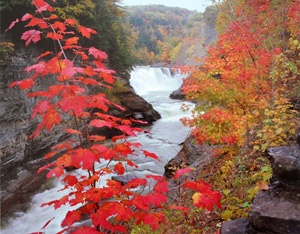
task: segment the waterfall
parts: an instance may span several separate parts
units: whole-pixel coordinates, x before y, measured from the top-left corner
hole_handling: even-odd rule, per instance
[[[137,67],[131,72],[131,76],[130,83],[132,87],[133,87],[137,94],[142,96],[147,93],[153,91],[158,91],[171,92],[177,89],[181,86],[183,76],[177,73],[173,77],[169,68],[161,68],[141,67]]]
[[[181,106],[183,102],[178,100],[171,100],[169,96],[171,92],[179,88],[182,83],[182,76],[176,73],[172,74],[169,68],[165,68],[136,67],[131,73],[130,83],[137,93],[148,101],[163,117],[148,128],[151,134],[142,132],[138,134],[138,137],[127,139],[132,142],[138,142],[142,144],[141,148],[156,154],[160,158],[160,162],[150,158],[131,156],[128,158],[140,167],[138,168],[128,168],[126,175],[130,174],[140,178],[150,174],[157,175],[164,175],[164,165],[177,154],[181,148],[180,144],[183,142],[188,134],[189,129],[184,127],[179,120],[182,117],[191,114],[181,111]],[[30,208],[25,212],[18,212],[12,216],[5,227],[2,227],[1,233],[4,234],[39,232],[41,227],[50,219],[55,218],[43,231],[46,233],[55,233],[61,230],[60,224],[64,218],[68,210],[75,208],[67,205],[63,206],[57,210],[52,207],[39,207],[44,203],[61,198],[66,191],[56,192],[63,187],[63,183],[54,179],[54,187],[34,195],[30,202]],[[99,168],[108,162],[103,161],[102,164],[95,165]],[[81,170],[76,170],[73,175],[80,174]],[[112,168],[117,162],[112,162],[111,164]],[[103,187],[106,183],[101,183]]]

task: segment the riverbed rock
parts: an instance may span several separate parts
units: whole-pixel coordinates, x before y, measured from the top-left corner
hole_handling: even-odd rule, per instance
[[[123,91],[125,92],[121,92],[117,93],[117,97],[119,98],[121,106],[125,108],[126,109],[123,113],[123,115],[127,118],[133,118],[138,120],[145,121],[149,124],[161,118],[160,114],[156,111],[154,110],[152,105],[148,103],[141,97],[135,94],[134,92],[130,91]]]
[[[172,99],[185,100],[185,93],[184,95],[181,89],[181,86],[180,88],[174,91],[170,94],[170,98]]]

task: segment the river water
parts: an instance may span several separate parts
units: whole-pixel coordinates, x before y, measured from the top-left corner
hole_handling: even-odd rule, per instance
[[[143,145],[141,148],[156,154],[162,161],[157,161],[151,158],[138,157],[134,156],[130,159],[140,167],[138,168],[128,168],[127,174],[134,175],[141,178],[148,174],[163,175],[165,164],[177,154],[181,148],[180,144],[184,141],[190,129],[183,127],[179,119],[191,113],[182,112],[180,108],[183,102],[178,100],[173,100],[169,98],[169,94],[173,91],[179,88],[182,83],[182,75],[173,73],[167,68],[136,67],[131,73],[130,83],[136,92],[146,100],[153,105],[154,109],[158,111],[162,118],[146,129],[152,133],[139,133],[137,137],[129,139],[132,142],[138,142]],[[72,210],[79,207],[70,208],[67,204],[56,210],[52,206],[40,207],[42,203],[48,202],[53,200],[57,200],[69,192],[65,191],[56,192],[64,187],[62,183],[55,179],[48,182],[50,187],[44,191],[33,196],[30,202],[30,208],[25,212],[19,212],[14,214],[10,219],[8,223],[1,231],[2,234],[22,234],[43,231],[48,234],[56,233],[62,229],[60,225],[68,210]],[[44,230],[40,230],[46,222],[54,218]],[[99,164],[98,167],[104,166],[105,162]],[[105,178],[103,178],[102,185],[105,185]],[[77,171],[71,173],[82,173]],[[111,166],[115,166],[113,162]]]

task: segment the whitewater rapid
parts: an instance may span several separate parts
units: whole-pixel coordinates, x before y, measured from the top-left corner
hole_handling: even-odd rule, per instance
[[[173,73],[167,68],[136,67],[131,73],[130,85],[134,88],[135,92],[141,96],[147,101],[153,105],[154,109],[158,111],[162,118],[154,123],[154,124],[146,129],[152,133],[139,133],[137,137],[128,139],[132,142],[138,142],[143,145],[141,148],[156,154],[160,158],[160,162],[151,158],[129,156],[132,161],[140,167],[138,168],[128,168],[127,174],[133,175],[140,178],[149,174],[160,175],[164,175],[164,167],[167,162],[177,155],[181,148],[180,144],[186,139],[189,129],[184,127],[179,119],[191,113],[181,111],[181,106],[183,102],[178,100],[173,100],[169,98],[170,93],[180,87],[182,83],[183,76],[178,73]],[[53,178],[49,183],[51,183],[51,188],[44,191],[33,196],[30,202],[30,208],[25,212],[20,212],[16,213],[9,219],[8,223],[1,231],[2,234],[21,234],[35,232],[55,233],[61,230],[60,224],[68,211],[79,207],[70,208],[67,204],[56,210],[52,206],[40,207],[43,203],[59,199],[68,193],[68,191],[56,192],[65,186],[59,181]],[[41,230],[42,226],[53,217],[55,217],[45,229]],[[101,186],[105,186],[105,178],[102,178]],[[105,162],[96,166],[98,167],[104,166]],[[84,173],[77,170],[73,174]],[[113,162],[110,166],[114,166],[117,162]]]

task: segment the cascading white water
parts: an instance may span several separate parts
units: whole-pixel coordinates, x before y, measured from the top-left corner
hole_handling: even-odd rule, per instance
[[[150,92],[160,92],[169,93],[179,88],[182,83],[182,76],[178,72],[172,77],[170,69],[166,68],[162,68],[140,67],[136,67],[131,73],[130,83],[133,88],[138,95],[143,96]]]
[[[177,154],[181,148],[180,144],[184,141],[188,133],[189,129],[184,127],[179,120],[182,116],[191,114],[182,112],[180,108],[182,101],[169,99],[169,94],[173,91],[179,88],[182,83],[182,75],[174,73],[173,76],[168,68],[136,67],[131,73],[131,78],[130,83],[138,95],[143,97],[161,114],[162,118],[154,123],[149,129],[152,134],[143,133],[139,133],[138,137],[128,139],[133,142],[138,142],[142,144],[142,148],[149,151],[157,154],[161,161],[157,161],[151,158],[129,156],[131,160],[135,162],[139,167],[138,169],[128,167],[127,174],[133,174],[138,177],[144,177],[149,174],[163,175],[165,164]],[[50,234],[55,233],[61,230],[60,224],[64,218],[68,210],[76,208],[76,207],[63,206],[57,210],[51,207],[40,207],[41,204],[52,200],[56,200],[64,196],[67,191],[56,192],[63,187],[62,183],[54,179],[54,187],[34,196],[31,201],[31,206],[27,212],[21,212],[17,213],[9,220],[8,224],[1,231],[2,234],[10,234],[14,233],[19,234],[42,231],[39,229],[50,219],[55,218],[43,231]],[[118,162],[112,162],[112,166]],[[72,173],[78,174],[78,170]],[[100,184],[105,185],[104,181]],[[101,167],[100,163],[97,167]]]

